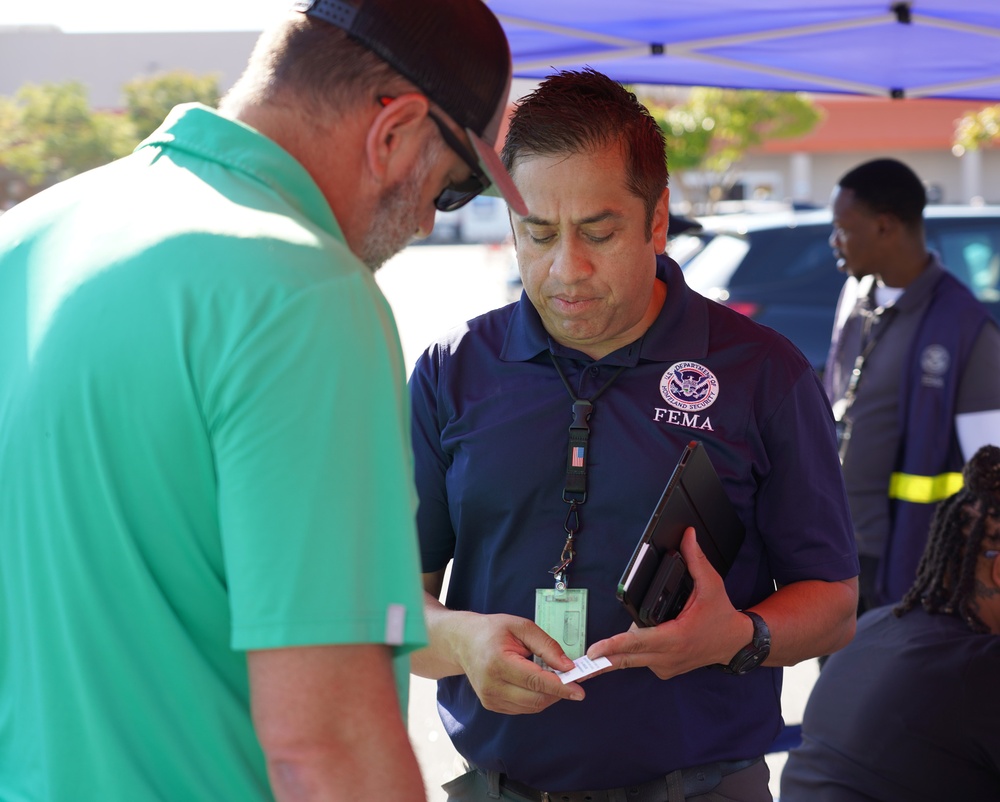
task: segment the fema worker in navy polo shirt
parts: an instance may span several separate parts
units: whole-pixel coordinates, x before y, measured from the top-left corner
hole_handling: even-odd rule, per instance
[[[854,635],[858,565],[829,406],[810,364],[783,337],[687,289],[678,265],[665,257],[669,200],[663,133],[635,96],[599,73],[588,71],[553,74],[517,105],[501,156],[529,211],[511,215],[524,290],[520,301],[470,321],[427,349],[411,376],[418,515],[430,647],[413,655],[413,672],[439,680],[439,708],[447,730],[470,770],[446,785],[451,800],[771,800],[763,755],[781,729],[781,668],[843,647]],[[677,619],[639,629],[615,596],[618,582],[683,447],[693,439],[702,442],[747,533],[725,581],[711,566],[689,528],[680,547],[695,588]],[[565,684],[559,675],[588,659],[606,668]],[[448,564],[452,572],[443,605],[439,600]]]

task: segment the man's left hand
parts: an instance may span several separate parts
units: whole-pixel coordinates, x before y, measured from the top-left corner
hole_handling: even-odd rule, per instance
[[[736,610],[728,598],[722,578],[708,560],[698,544],[694,528],[689,527],[682,538],[681,552],[693,580],[693,591],[678,617],[654,627],[643,628],[633,625],[629,631],[592,644],[586,654],[592,659],[603,656],[609,659],[615,668],[649,667],[659,679],[667,679],[707,665],[729,662],[733,656],[752,639],[753,625],[749,618]]]

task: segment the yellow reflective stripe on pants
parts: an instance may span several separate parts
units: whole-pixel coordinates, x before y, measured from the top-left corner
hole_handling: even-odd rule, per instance
[[[961,473],[954,472],[941,474],[937,476],[924,476],[900,473],[891,474],[888,496],[892,498],[914,503],[935,503],[952,495],[962,489],[963,481]]]

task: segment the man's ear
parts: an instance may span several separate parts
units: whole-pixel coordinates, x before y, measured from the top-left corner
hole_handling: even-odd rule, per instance
[[[652,223],[652,238],[656,253],[661,254],[665,252],[669,226],[669,187],[665,187],[655,208]]]
[[[424,124],[430,107],[427,98],[417,93],[407,93],[390,100],[378,113],[371,122],[365,140],[365,154],[369,170],[380,183],[391,184],[401,172],[406,172],[412,164],[411,160],[419,155],[423,148]]]
[[[893,215],[886,213],[881,213],[876,215],[875,219],[879,236],[889,235],[896,236],[901,232],[903,225],[901,220]]]

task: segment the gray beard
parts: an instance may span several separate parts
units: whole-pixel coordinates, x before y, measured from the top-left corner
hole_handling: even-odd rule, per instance
[[[378,205],[360,246],[358,257],[374,273],[393,256],[407,246],[416,236],[419,224],[419,206],[421,202],[421,191],[436,157],[436,152],[426,154],[406,180],[386,188],[380,196]]]

